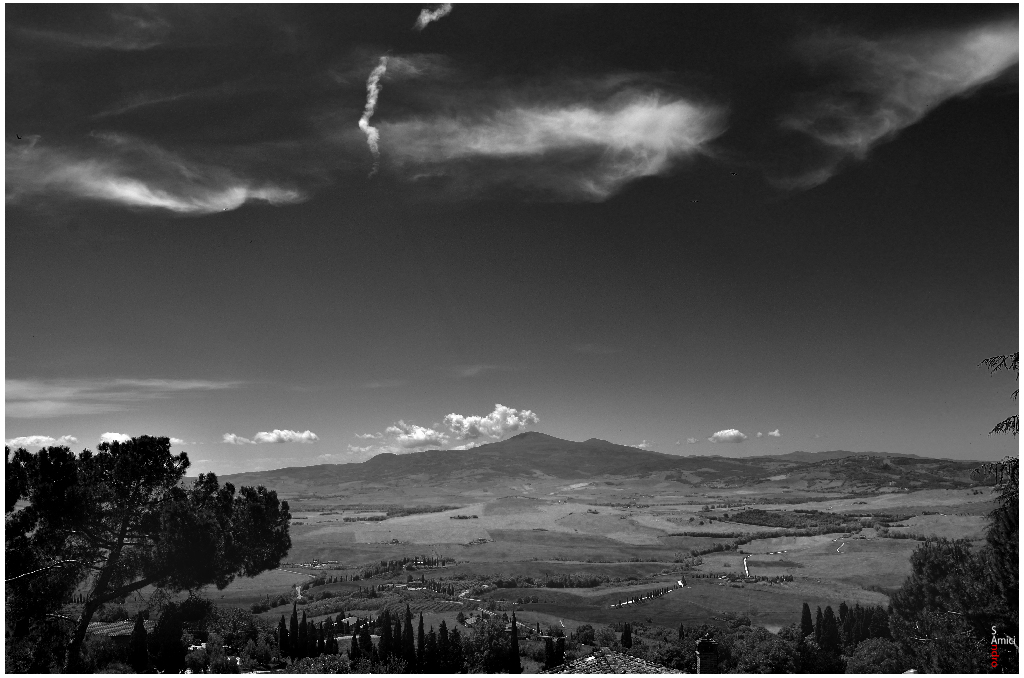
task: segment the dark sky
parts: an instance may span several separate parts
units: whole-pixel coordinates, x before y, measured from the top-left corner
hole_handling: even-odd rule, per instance
[[[671,453],[741,455],[841,449],[991,459],[1016,451],[1015,440],[986,435],[993,424],[1015,411],[1013,374],[988,375],[979,361],[1018,349],[1018,8],[1014,5],[857,5],[456,6],[416,30],[421,5],[324,5],[197,6],[7,5],[6,11],[6,438],[10,444],[43,444],[62,437],[76,449],[119,435],[173,435],[200,471],[224,472],[365,459],[378,452],[481,444],[530,428],[576,440],[596,437]]]

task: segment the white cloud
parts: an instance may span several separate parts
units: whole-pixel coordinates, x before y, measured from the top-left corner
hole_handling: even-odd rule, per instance
[[[472,415],[465,416],[454,413],[448,414],[444,419],[444,423],[459,440],[467,441],[482,438],[499,439],[511,433],[517,432],[529,425],[539,423],[538,416],[529,410],[520,411],[497,403],[493,412],[485,416]]]
[[[687,443],[690,444],[696,444],[700,441],[698,439],[693,437],[689,437],[688,439],[687,437]]]
[[[349,444],[347,447],[351,452],[359,454],[366,453],[370,452],[378,448],[372,445],[361,447]],[[321,455],[321,457],[330,456],[328,455]]]
[[[713,443],[742,443],[749,437],[736,429],[725,429],[717,432],[707,439]]]
[[[384,437],[382,433],[369,433],[363,434],[355,433],[355,437],[368,440],[371,439],[381,439]]]
[[[143,401],[159,399],[195,392],[229,389],[237,387],[241,382],[200,380],[147,379],[66,380],[7,379],[5,383],[6,415],[13,418],[43,418],[63,416],[96,414],[127,410]]]
[[[224,433],[221,442],[235,445],[256,444],[301,443],[314,443],[320,440],[316,434],[308,430],[303,432],[275,429],[270,432],[259,432],[251,439],[245,438],[232,433]]]
[[[653,443],[649,443],[645,438],[641,443],[633,445],[631,446],[636,448],[645,450],[649,449],[653,447]]]
[[[105,432],[100,436],[99,441],[101,443],[126,442],[131,440],[131,436],[122,433],[112,432]]]
[[[184,440],[174,437],[170,437],[170,445],[180,446],[189,444]]]
[[[484,443],[474,442],[468,442],[468,443],[450,448],[450,449],[455,450],[467,450],[472,449],[479,446]]]
[[[781,434],[778,428],[776,430],[768,432],[768,436],[777,437],[781,437]]]
[[[116,203],[127,207],[164,210],[183,215],[201,215],[236,209],[249,201],[261,201],[276,205],[299,202],[306,198],[297,190],[259,183],[240,177],[228,169],[188,160],[154,145],[121,135],[93,135],[97,143],[85,150],[43,145],[37,135],[6,146],[6,185],[8,202],[17,202],[29,196],[59,196]]]
[[[846,71],[846,79],[831,84],[828,93],[808,96],[801,108],[783,119],[783,126],[810,136],[829,152],[824,165],[797,176],[777,181],[781,185],[797,188],[806,188],[822,183],[837,172],[840,164],[847,158],[863,159],[874,146],[895,137],[901,130],[917,122],[939,105],[952,98],[966,95],[994,79],[1018,62],[1019,21],[1012,19],[954,30],[935,30],[876,39],[831,33],[805,41],[801,46],[802,53],[813,65],[833,64]]]
[[[442,446],[447,443],[448,437],[445,433],[437,431],[431,428],[422,427],[414,424],[406,424],[402,419],[385,429],[385,433],[393,437],[398,446],[405,449],[415,449],[434,446]]]
[[[309,430],[301,432],[290,430],[283,430],[275,429],[271,432],[261,432],[257,433],[253,440],[257,443],[287,443],[296,442],[309,444],[314,443],[319,441],[318,436]]]
[[[422,9],[413,27],[416,30],[421,31],[432,22],[441,19],[452,11],[452,4],[448,3],[442,3],[434,10]]]
[[[61,446],[67,446],[78,443],[78,439],[70,435],[64,435],[56,439],[50,436],[40,435],[31,435],[29,436],[21,436],[5,441],[5,444],[12,447],[38,447]]]
[[[602,80],[566,80],[512,90],[507,83],[485,83],[463,97],[456,109],[444,104],[445,113],[429,112],[379,123],[385,148],[396,169],[416,180],[441,178],[460,190],[479,191],[494,186],[512,186],[548,194],[561,199],[603,201],[633,180],[667,173],[683,159],[707,151],[707,144],[724,132],[724,111],[715,105],[699,103],[639,82],[640,77],[621,76]],[[443,97],[433,103],[435,112],[444,101]]]
[[[756,437],[760,438],[763,437],[763,433],[762,432],[758,432]]]

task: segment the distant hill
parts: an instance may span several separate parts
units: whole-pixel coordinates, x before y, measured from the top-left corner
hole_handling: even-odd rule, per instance
[[[835,459],[864,454],[879,456],[887,456],[908,457],[921,459],[926,458],[919,455],[905,453],[873,452],[855,452],[840,450],[828,451],[813,452],[797,451],[785,454],[775,455],[770,455],[776,458],[808,462],[812,462]]]
[[[348,483],[395,485],[414,483],[420,486],[447,484],[486,485],[502,481],[539,479],[580,480],[636,477],[713,487],[783,483],[798,489],[825,488],[854,490],[887,487],[955,487],[974,484],[969,474],[978,462],[928,459],[911,455],[860,453],[837,451],[816,453],[796,452],[783,455],[731,458],[716,456],[676,456],[593,439],[580,442],[568,441],[538,432],[525,432],[507,439],[466,450],[430,450],[400,455],[384,453],[360,463],[318,465],[230,475],[222,478],[237,485],[263,485],[285,493],[327,493],[343,491]]]

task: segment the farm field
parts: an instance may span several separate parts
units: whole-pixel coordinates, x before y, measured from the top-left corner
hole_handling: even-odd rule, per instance
[[[572,482],[539,474],[527,482],[501,484],[460,477],[410,490],[364,480],[330,496],[282,495],[293,504],[292,547],[285,570],[233,583],[224,590],[207,593],[219,604],[247,606],[263,598],[285,594],[307,575],[326,574],[344,581],[314,588],[344,599],[345,613],[375,617],[382,604],[423,611],[426,625],[454,624],[457,613],[479,614],[481,609],[515,610],[521,622],[572,625],[638,621],[675,627],[680,623],[724,623],[725,614],[749,616],[754,623],[777,629],[798,620],[802,604],[837,607],[840,602],[884,605],[910,572],[909,557],[920,541],[893,538],[874,528],[872,514],[904,527],[889,527],[889,532],[980,539],[992,501],[991,488],[931,489],[846,495],[823,479],[798,480],[779,473],[762,482],[733,487],[686,486],[661,474],[650,478],[612,478]],[[353,591],[421,579],[452,587],[461,597],[440,599],[404,590],[387,592],[388,600],[362,604]],[[446,567],[397,569],[353,581],[366,567],[421,557],[445,558]],[[733,514],[752,509],[761,516],[785,511],[792,529],[731,521]],[[613,604],[661,587],[675,587],[670,593],[638,604],[613,608]],[[575,577],[591,578],[597,586],[552,589],[544,584]],[[291,610],[286,604],[262,615],[274,620]],[[732,581],[744,576],[744,556],[750,576],[776,581]],[[847,529],[818,535],[815,531],[835,524]],[[329,566],[307,567],[314,559],[333,562]],[[680,589],[675,583],[685,576],[687,587]],[[799,481],[815,490],[798,489]]]

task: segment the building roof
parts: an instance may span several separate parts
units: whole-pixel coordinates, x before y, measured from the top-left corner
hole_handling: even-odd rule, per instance
[[[680,672],[661,665],[650,662],[602,647],[594,650],[592,654],[543,672],[549,674],[623,674],[627,673],[652,674],[681,673]]]
[[[134,629],[135,624],[134,620],[125,620],[125,621],[105,623],[106,622],[92,622],[88,624],[87,633],[96,635],[100,635],[110,637],[130,637]],[[156,625],[156,621],[144,620],[143,623],[144,627],[148,633],[153,631]]]

